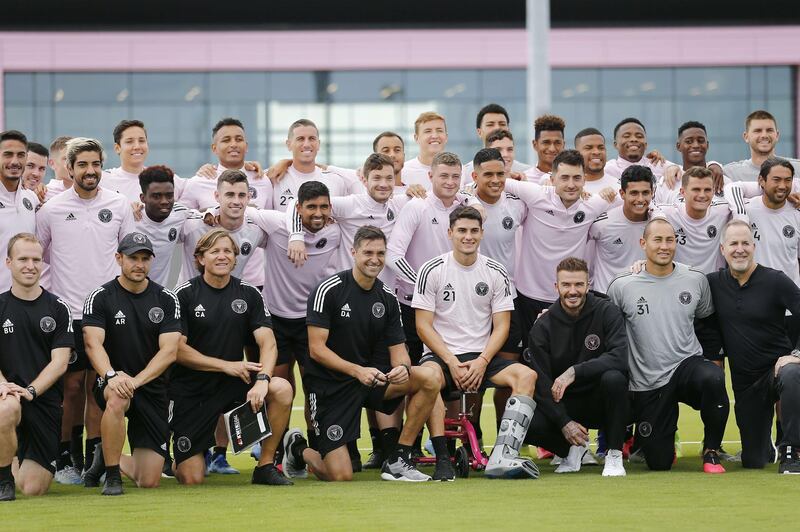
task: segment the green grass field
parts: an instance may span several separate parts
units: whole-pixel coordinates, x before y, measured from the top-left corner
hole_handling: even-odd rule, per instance
[[[726,463],[727,473],[719,476],[703,475],[698,452],[703,433],[698,414],[687,407],[681,410],[680,431],[684,455],[671,472],[648,472],[643,464],[626,464],[627,478],[601,478],[601,466],[584,467],[578,474],[556,475],[546,461],[537,462],[543,475],[537,480],[504,481],[483,479],[480,473],[452,483],[399,484],[381,481],[376,472],[359,473],[349,484],[328,484],[313,479],[297,481],[294,487],[274,488],[249,484],[254,461],[247,455],[229,457],[232,464],[242,470],[242,475],[209,477],[206,486],[183,488],[172,479],[165,479],[158,490],[140,490],[125,482],[126,495],[113,498],[99,496],[99,490],[54,484],[48,496],[37,498],[20,497],[16,502],[0,504],[0,522],[7,530],[82,529],[140,530],[148,529],[251,530],[260,525],[279,530],[410,530],[414,529],[509,530],[530,529],[745,529],[792,528],[798,524],[794,510],[800,493],[800,477],[777,475],[775,465],[761,471],[744,471],[739,464]],[[728,452],[738,451],[738,434],[731,415],[725,439]],[[482,423],[487,440],[494,437],[492,407],[485,406]],[[302,412],[296,409],[292,416],[296,425],[301,422]],[[368,438],[359,441],[365,458]],[[492,402],[488,393],[484,404]]]

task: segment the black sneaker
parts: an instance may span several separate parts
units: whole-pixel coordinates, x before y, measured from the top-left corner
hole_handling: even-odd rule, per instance
[[[800,474],[800,454],[794,446],[786,445],[782,451],[778,470],[779,474]]]
[[[105,466],[102,448],[102,444],[98,443],[95,447],[94,455],[92,464],[89,467],[82,475],[83,479],[84,487],[89,488],[99,487],[101,477],[105,471]],[[120,482],[120,491],[121,489],[121,480]]]
[[[8,480],[0,482],[0,501],[12,501],[16,499],[15,492],[15,484],[13,480]]]
[[[123,490],[122,479],[117,477],[109,477],[107,474],[104,484],[102,495],[109,496],[116,496],[124,494]]]
[[[172,468],[173,460],[171,456],[168,456],[165,460],[162,469],[162,478],[174,478],[175,476],[174,472]]]
[[[359,458],[351,458],[352,467],[353,473],[358,473],[362,472],[363,468],[362,460]]]
[[[445,458],[437,458],[434,473],[432,477],[432,481],[453,482],[455,479],[455,470],[449,457]]]
[[[268,465],[256,467],[253,472],[252,480],[252,484],[271,485],[293,485],[293,482],[287,478],[276,468],[274,464],[266,464]]]
[[[370,453],[368,459],[363,465],[363,469],[367,470],[374,469],[381,469],[384,459],[382,452],[377,450]]]

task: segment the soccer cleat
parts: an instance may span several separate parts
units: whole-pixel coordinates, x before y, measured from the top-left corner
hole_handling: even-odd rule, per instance
[[[353,473],[358,473],[362,472],[363,468],[362,461],[359,456],[358,458],[352,457],[351,460],[352,469]]]
[[[55,472],[54,478],[58,483],[66,485],[79,485],[83,483],[81,476],[73,465],[68,465],[62,469]]]
[[[582,461],[582,465],[600,465],[598,460],[596,456],[592,452],[590,448],[589,449],[588,444],[585,446],[586,452],[583,456]]]
[[[715,450],[707,450],[703,455],[703,472],[711,474],[720,474],[726,472],[725,468],[721,465],[720,460],[719,453]]]
[[[282,468],[285,475],[290,478],[307,478],[308,474],[305,463],[300,464],[295,454],[295,447],[301,443],[307,446],[307,442],[298,428],[288,430],[283,439],[284,454],[282,460]]]
[[[84,487],[93,488],[100,486],[100,479],[105,470],[105,466],[102,448],[102,445],[98,443],[95,447],[93,460],[90,466],[82,475]]]
[[[434,473],[432,477],[433,481],[453,482],[455,479],[455,471],[452,462],[449,457],[447,458],[437,459],[436,461]]]
[[[115,496],[122,495],[124,492],[121,478],[117,477],[111,477],[107,476],[105,480],[104,485],[102,492],[102,495],[109,496]]]
[[[384,460],[383,452],[376,450],[371,452],[367,460],[363,465],[363,469],[367,470],[376,469],[380,469]]]
[[[225,475],[240,474],[240,471],[232,467],[227,460],[225,455],[218,454],[213,456],[209,465],[208,469],[209,473],[221,474]]]
[[[626,472],[624,468],[622,452],[619,450],[607,450],[605,457],[605,464],[603,469],[602,476],[607,477],[621,477],[626,476]]]
[[[550,460],[550,465],[555,466],[557,466],[561,464],[563,460],[563,458],[557,455],[553,455],[553,457],[551,461]]]
[[[541,460],[545,459],[552,458],[555,456],[552,452],[545,449],[541,447],[537,447],[537,458]]]
[[[800,474],[800,453],[794,446],[787,445],[782,450],[780,458],[780,462],[778,470],[779,474]]]
[[[408,458],[397,452],[393,460],[387,459],[384,463],[381,470],[381,479],[389,481],[418,482],[423,482],[430,481],[431,477],[421,472],[409,462],[410,456]]]
[[[274,464],[268,464],[264,466],[259,466],[254,469],[251,482],[254,484],[280,486],[293,485],[293,482],[291,481],[278,471]]]
[[[629,463],[645,463],[644,449],[640,448],[630,453],[628,459]]]
[[[6,480],[0,482],[0,501],[12,501],[16,499],[15,490],[15,484],[13,480]]]
[[[577,472],[580,470],[583,457],[587,450],[584,446],[571,445],[566,457],[562,459],[561,464],[556,468],[554,472],[559,474],[564,473],[570,473]]]
[[[250,455],[255,461],[259,461],[261,456],[261,444],[262,443],[258,442],[252,446],[250,450]]]

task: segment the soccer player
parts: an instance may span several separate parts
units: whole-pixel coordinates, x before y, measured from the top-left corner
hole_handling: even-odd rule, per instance
[[[0,337],[0,455],[0,501],[15,500],[15,483],[25,495],[41,495],[47,492],[52,481],[59,450],[62,392],[61,376],[65,373],[74,342],[70,309],[65,302],[39,286],[43,249],[33,234],[21,233],[11,237],[6,247],[6,266],[11,272],[12,282],[10,290],[0,294],[0,317],[3,333]],[[11,463],[16,456],[18,463]]]
[[[415,129],[414,138],[419,148],[419,153],[417,157],[405,162],[402,172],[402,182],[406,185],[420,185],[430,190],[431,184],[430,177],[433,171],[433,161],[435,156],[445,150],[448,138],[447,129],[444,117],[436,112],[423,112],[416,120],[414,124]]]
[[[623,171],[620,181],[620,195],[624,204],[613,208],[598,217],[591,225],[589,231],[589,239],[594,242],[592,289],[605,294],[611,281],[618,275],[627,271],[631,264],[645,257],[643,250],[638,244],[649,216],[654,189],[654,176],[649,167],[637,165],[631,165]]]
[[[100,423],[101,413],[86,382],[91,383],[94,379],[85,350],[81,325],[83,302],[92,290],[116,275],[118,267],[114,258],[114,253],[123,237],[135,229],[129,202],[123,195],[100,187],[104,157],[104,149],[98,140],[79,137],[68,141],[66,148],[67,168],[74,183],[72,187],[49,200],[38,212],[36,218],[36,233],[45,251],[45,259],[49,264],[51,289],[66,301],[73,313],[76,346],[64,379],[64,420],[62,424],[61,454],[57,466],[56,480],[61,483],[77,484],[81,482],[78,470],[83,467],[80,443],[86,425],[86,464],[91,464],[95,446],[100,443]],[[74,467],[70,465],[70,453]]]
[[[23,174],[25,170],[28,153],[28,142],[24,134],[15,130],[0,131],[0,201],[0,242],[7,242],[15,235],[19,233],[33,233],[36,227],[35,212],[39,204],[39,200],[34,192],[25,188],[23,182]],[[10,273],[7,268],[0,268],[0,291],[8,290],[12,282]],[[0,245],[0,261],[5,259],[6,247]]]
[[[54,173],[54,177],[47,183],[45,194],[43,200],[48,200],[73,186],[73,181],[67,166],[66,148],[67,144],[72,138],[68,136],[60,136],[53,140],[49,147],[49,154],[48,164]]]
[[[607,297],[589,291],[589,273],[586,261],[570,257],[561,261],[557,267],[556,282],[559,298],[532,327],[527,362],[538,374],[535,398],[539,410],[527,432],[526,442],[545,447],[563,458],[555,473],[579,472],[589,439],[588,428],[603,428],[608,448],[602,476],[625,476],[622,453],[628,416],[628,342],[624,320],[620,311]]]
[[[779,474],[800,474],[800,353],[789,340],[784,320],[787,309],[794,315],[800,315],[800,289],[783,272],[758,264],[755,259],[756,244],[751,227],[745,221],[736,220],[728,223],[722,230],[721,249],[728,267],[707,275],[716,311],[724,349],[729,358],[735,402],[735,414],[741,437],[742,447],[741,461],[744,468],[762,468],[775,457],[771,434],[773,413],[776,401],[780,401],[779,414],[783,431],[779,454],[780,459]]]
[[[98,404],[103,411],[101,428],[103,449],[95,453],[94,462],[83,477],[86,487],[97,487],[101,473],[106,475],[102,494],[111,496],[123,494],[121,472],[132,479],[138,487],[151,488],[159,486],[169,435],[167,390],[164,373],[175,361],[181,334],[180,308],[176,295],[147,277],[154,254],[154,245],[144,233],[135,232],[124,236],[115,256],[122,274],[92,292],[83,305],[83,333],[88,356],[99,378],[93,391]],[[125,421],[128,417],[127,431],[131,455],[121,455],[125,439]]]
[[[528,206],[528,214],[523,224],[523,237],[515,271],[518,310],[523,333],[529,330],[539,313],[550,306],[559,297],[555,288],[555,268],[562,258],[570,256],[584,258],[587,250],[587,236],[592,222],[610,207],[610,203],[616,199],[617,194],[612,188],[606,188],[598,195],[586,200],[581,199],[584,181],[584,158],[577,150],[564,150],[553,159],[552,171],[554,187],[542,187],[537,184],[506,180],[506,190],[519,197]],[[523,334],[523,344],[527,346],[527,334]]]
[[[670,470],[674,459],[674,439],[677,428],[680,401],[700,411],[704,426],[703,470],[707,473],[724,473],[726,469],[720,464],[719,451],[729,411],[729,404],[723,369],[703,357],[703,348],[695,331],[695,321],[710,317],[715,312],[707,279],[702,272],[673,261],[676,245],[675,229],[664,218],[653,218],[646,226],[640,244],[647,256],[645,269],[638,273],[623,274],[614,279],[608,289],[609,298],[621,309],[626,321],[629,352],[629,387],[633,397],[633,417],[637,424],[636,435],[650,470]]]
[[[538,157],[537,164],[524,172],[526,179],[538,184],[541,180],[552,172],[555,157],[565,149],[564,133],[565,123],[562,118],[554,115],[543,115],[536,119],[534,125],[534,139],[532,143]]]
[[[225,229],[213,229],[199,240],[196,247],[196,266],[200,274],[177,288],[175,292],[179,299],[183,333],[169,383],[169,395],[172,405],[171,424],[176,477],[181,484],[199,484],[204,482],[206,467],[203,454],[215,441],[215,429],[219,416],[247,401],[256,413],[266,403],[272,435],[263,441],[260,458],[252,476],[253,484],[290,485],[290,481],[281,474],[273,464],[275,451],[289,419],[292,400],[292,389],[288,382],[272,375],[277,355],[269,314],[263,299],[257,288],[231,275],[240,249],[231,235]],[[243,361],[243,350],[251,335],[255,337],[260,354],[259,362]]]
[[[758,181],[761,165],[769,158],[776,157],[775,151],[780,135],[775,117],[765,110],[756,110],[746,117],[743,138],[750,148],[750,158],[726,164],[723,169],[725,175],[734,181]],[[800,160],[782,157],[790,162],[795,167],[795,173],[800,173]]]
[[[675,260],[706,273],[710,273],[720,268],[724,263],[719,248],[721,229],[732,217],[728,202],[723,199],[715,197],[715,183],[713,171],[705,167],[695,166],[682,173],[681,182],[680,197],[675,204],[658,206],[660,214],[665,216],[676,230],[676,243]]]
[[[584,159],[585,180],[584,190],[594,195],[606,187],[611,187],[616,190],[619,186],[621,179],[605,175],[605,167],[607,160],[607,153],[604,135],[596,128],[589,127],[578,132],[574,139],[575,150],[579,151]]]
[[[153,245],[154,255],[150,263],[148,278],[161,286],[166,286],[170,275],[170,267],[175,249],[184,239],[184,225],[191,211],[179,203],[175,202],[175,176],[172,170],[165,166],[156,165],[145,168],[139,175],[140,197],[144,210],[141,220],[136,221],[136,229],[147,235]]]
[[[532,398],[536,381],[536,373],[525,365],[495,356],[506,341],[514,307],[511,282],[503,265],[477,252],[483,236],[483,218],[473,206],[456,208],[449,216],[448,236],[451,241],[452,251],[430,260],[421,267],[414,290],[413,306],[415,310],[418,334],[429,350],[420,361],[421,366],[435,371],[438,388],[450,395],[457,390],[474,392],[485,388],[487,381],[496,386],[511,388],[512,394],[507,403],[496,442],[486,469],[486,476],[492,478],[538,478],[538,470],[531,460],[519,458],[519,449],[534,413],[535,404]],[[438,463],[449,459],[442,416],[431,423],[431,437]]]
[[[605,175],[620,178],[623,170],[632,164],[637,164],[649,167],[658,178],[664,174],[665,167],[674,163],[667,161],[655,150],[647,154],[647,136],[645,128],[640,120],[630,117],[620,121],[614,128],[614,146],[618,152],[618,157],[607,162],[605,168]]]
[[[427,261],[447,251],[450,247],[447,235],[447,220],[450,213],[461,204],[461,199],[458,195],[462,166],[458,156],[449,152],[441,152],[434,157],[431,163],[431,194],[424,198],[415,198],[406,204],[400,213],[387,245],[387,265],[397,276],[397,293],[401,306],[405,334],[411,360],[416,364],[422,355],[423,344],[417,335],[415,323],[415,314],[411,306],[418,269]]]
[[[285,437],[284,471],[290,476],[299,476],[309,464],[318,478],[331,481],[348,481],[352,479],[353,469],[347,444],[360,438],[361,409],[366,406],[387,413],[394,412],[408,394],[407,418],[397,447],[384,463],[381,475],[382,479],[415,482],[431,480],[429,476],[418,471],[411,460],[411,447],[437,400],[438,388],[434,372],[430,369],[410,366],[397,298],[378,278],[386,256],[386,238],[380,230],[372,226],[363,226],[355,235],[353,248],[354,266],[323,281],[308,296],[307,317],[310,357],[304,378],[312,415],[312,428],[316,437],[316,448],[310,448],[298,429],[291,430]],[[434,478],[453,481],[452,466],[448,463],[450,473],[444,478],[436,478],[443,473],[438,466]],[[389,365],[379,354],[385,350],[389,351]]]
[[[48,164],[49,152],[46,147],[38,143],[32,142],[28,142],[27,157],[23,174],[23,185],[26,189],[35,191],[43,181],[46,174]]]
[[[395,186],[403,186],[402,177],[402,172],[405,162],[405,148],[403,139],[399,134],[390,131],[386,131],[379,134],[373,141],[373,152],[388,156],[392,162],[395,180],[394,182]]]
[[[656,191],[656,204],[674,204],[680,196],[680,178],[682,173],[696,166],[709,169],[713,174],[715,192],[721,193],[723,185],[731,180],[724,177],[721,164],[714,161],[706,162],[706,156],[709,147],[709,143],[705,125],[696,121],[690,121],[681,125],[678,130],[678,139],[675,147],[682,157],[682,166],[672,165],[666,168],[664,175],[658,183]]]
[[[495,134],[500,131],[508,132],[508,136],[503,138],[510,139],[511,143],[511,152],[512,156],[508,162],[510,166],[507,170],[510,172],[521,174],[528,170],[530,166],[514,160],[513,155],[513,136],[511,136],[509,130],[510,118],[505,108],[495,103],[491,103],[480,109],[476,118],[476,130],[481,142],[484,147],[501,147],[490,145],[498,139],[489,140],[489,136]],[[464,165],[463,173],[462,186],[470,183],[473,170],[473,161],[469,161]]]

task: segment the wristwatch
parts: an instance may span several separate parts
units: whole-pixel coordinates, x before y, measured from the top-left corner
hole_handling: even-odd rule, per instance
[[[26,389],[30,394],[32,396],[32,400],[35,400],[38,394],[36,388],[32,385],[30,385],[26,387]]]
[[[256,375],[256,381],[266,381],[267,383],[271,382],[271,377],[268,375],[264,373],[260,373]]]
[[[113,378],[117,376],[117,373],[112,369],[108,371],[107,371],[105,375],[105,378],[106,382]]]
[[[795,349],[791,351],[789,355],[794,357],[796,358],[800,358],[800,350],[796,349]]]

